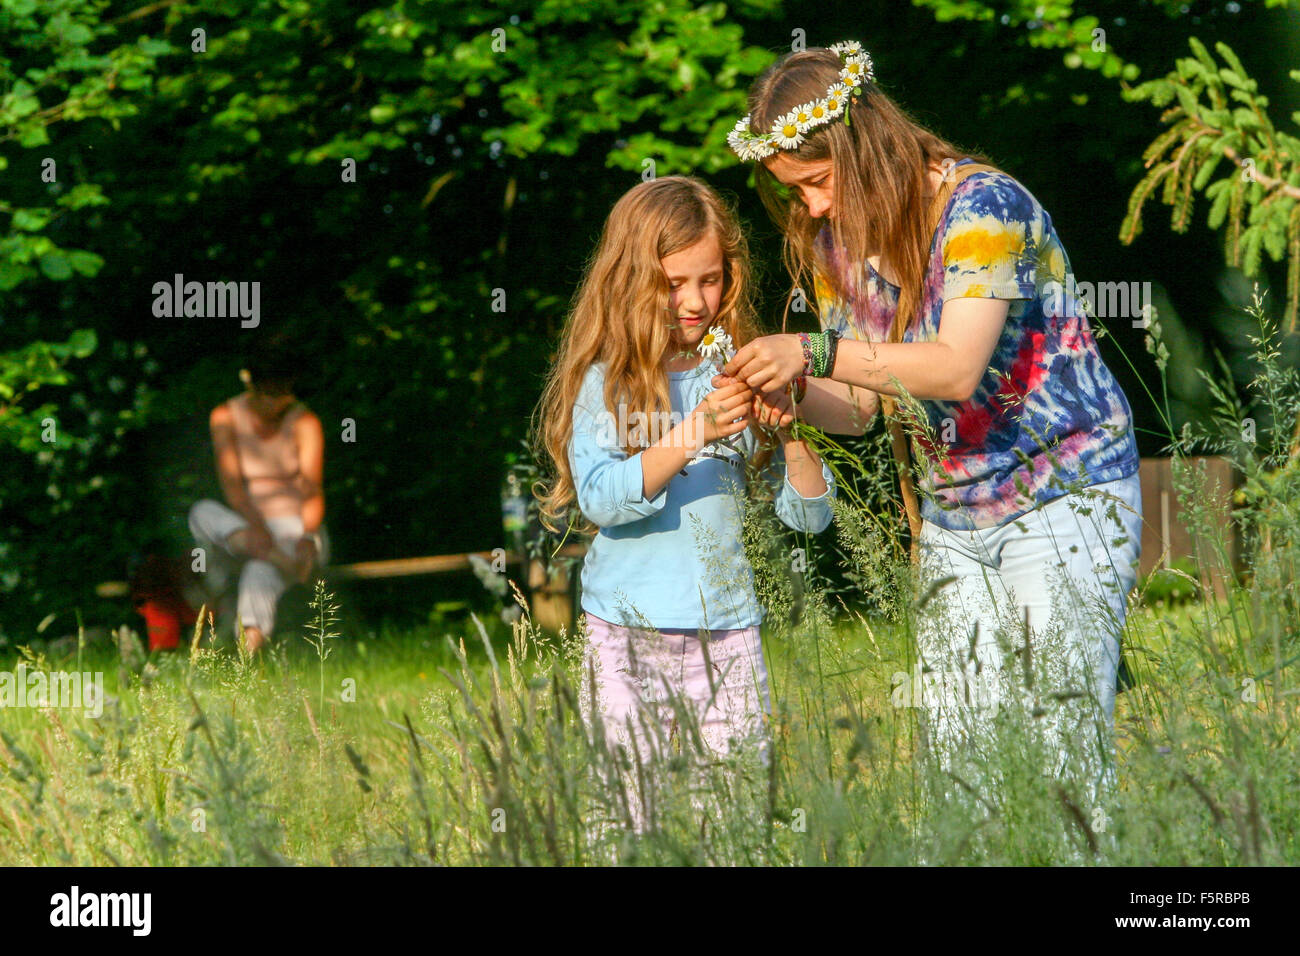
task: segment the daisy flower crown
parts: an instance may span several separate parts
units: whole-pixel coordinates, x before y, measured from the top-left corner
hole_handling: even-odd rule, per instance
[[[829,49],[839,55],[842,65],[839,77],[823,98],[800,106],[777,118],[767,133],[755,133],[750,126],[751,115],[744,116],[727,136],[728,145],[744,161],[761,160],[776,153],[779,149],[796,149],[801,145],[810,130],[844,115],[846,125],[850,124],[849,101],[862,93],[862,85],[874,78],[872,59],[855,40],[832,45]]]

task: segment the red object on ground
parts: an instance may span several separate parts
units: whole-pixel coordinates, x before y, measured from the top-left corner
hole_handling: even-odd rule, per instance
[[[197,618],[196,612],[181,598],[166,595],[146,601],[136,609],[144,616],[148,633],[149,651],[177,649],[180,644],[181,629],[193,626]]]
[[[146,619],[149,651],[177,649],[181,644],[181,628],[192,628],[197,619],[197,611],[183,598],[184,563],[150,554],[146,557],[132,577],[131,586],[133,603],[137,611]]]

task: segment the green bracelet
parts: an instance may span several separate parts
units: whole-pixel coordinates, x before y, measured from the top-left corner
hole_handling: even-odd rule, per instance
[[[812,356],[812,367],[811,376],[820,378],[824,376],[828,358],[827,342],[824,334],[809,335],[809,343]]]

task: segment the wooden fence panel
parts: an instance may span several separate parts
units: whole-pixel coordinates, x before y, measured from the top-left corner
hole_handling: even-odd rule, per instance
[[[1228,546],[1228,558],[1226,562],[1201,542],[1194,542],[1187,526],[1174,484],[1171,458],[1143,458],[1140,463],[1144,523],[1140,572],[1146,575],[1183,557],[1193,558],[1200,569],[1203,585],[1214,587],[1216,592],[1222,596],[1232,572],[1240,563],[1240,546],[1230,516],[1232,495],[1236,487],[1236,478],[1227,458],[1206,456],[1186,460],[1206,477],[1206,498],[1201,503],[1213,511],[1215,527],[1220,528]]]

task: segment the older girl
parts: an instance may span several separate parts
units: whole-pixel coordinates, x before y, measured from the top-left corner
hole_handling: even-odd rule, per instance
[[[885,396],[917,399],[922,416],[915,445],[922,495],[919,541],[926,577],[953,579],[946,589],[955,618],[920,635],[924,664],[953,674],[959,693],[932,703],[932,729],[955,747],[961,729],[953,705],[957,700],[990,703],[987,682],[1020,666],[1007,652],[1051,633],[1057,641],[1039,649],[1062,677],[1053,690],[1079,689],[1092,704],[1091,717],[1069,730],[1110,746],[1119,640],[1141,544],[1138,457],[1128,402],[1102,359],[1083,303],[1060,300],[1071,266],[1049,215],[1021,183],[913,123],[873,82],[871,59],[855,42],[788,55],[760,77],[749,94],[750,111],[728,139],[741,158],[756,160],[758,192],[784,233],[786,260],[796,284],[815,288],[822,333],[766,336],[744,346],[723,371],[766,393],[792,388],[802,418],[827,430],[860,433]]]

